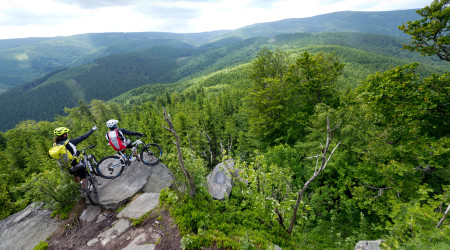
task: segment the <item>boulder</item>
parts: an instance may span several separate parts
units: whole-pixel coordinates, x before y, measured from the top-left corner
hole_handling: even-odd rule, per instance
[[[160,163],[159,164],[152,166],[148,166],[150,169],[150,175],[147,180],[147,184],[144,187],[143,192],[150,193],[158,193],[163,189],[169,187],[173,184],[174,179],[174,175],[173,174],[164,164]]]
[[[40,241],[44,241],[52,234],[56,231],[59,225],[51,216],[51,211],[49,210],[41,209],[43,205],[42,203],[33,203],[22,211],[12,215],[1,221],[0,222],[0,249],[33,249]]]
[[[99,177],[97,179],[100,185],[98,185],[99,205],[107,209],[115,210],[116,209],[129,200],[137,193],[142,191],[146,193],[159,193],[163,188],[170,187],[174,179],[173,175],[170,171],[164,164],[160,163],[154,166],[149,166],[137,161],[133,161],[131,165],[125,168],[124,172],[118,177],[114,179],[106,179]]]
[[[150,170],[148,166],[140,162],[133,161],[131,165],[126,167],[123,173],[118,177],[114,179],[104,179],[100,177],[97,178],[100,185],[98,185],[99,205],[107,209],[115,210],[120,206],[125,203],[130,199],[137,193],[142,190],[145,185],[150,174]]]
[[[373,241],[360,241],[356,244],[355,249],[356,250],[380,250],[380,244],[384,241],[380,239],[379,240]]]
[[[229,196],[231,192],[232,187],[234,186],[234,182],[232,176],[238,177],[238,170],[234,169],[234,160],[230,159],[215,166],[212,172],[207,176],[208,190],[212,197],[218,200],[222,200]]]

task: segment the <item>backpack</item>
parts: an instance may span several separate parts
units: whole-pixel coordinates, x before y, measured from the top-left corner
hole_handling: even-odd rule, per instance
[[[73,162],[75,164],[79,162],[79,159],[75,156],[70,153],[71,152],[67,150],[66,145],[68,144],[69,140],[65,140],[64,144],[54,144],[52,145],[54,146],[49,149],[49,153],[50,157],[56,160],[58,164],[63,170],[65,169],[69,169],[72,165]]]
[[[115,130],[107,132],[106,136],[107,136],[109,143],[116,151],[121,151],[127,148],[127,145],[122,138],[123,138],[123,134],[119,131],[116,128]]]

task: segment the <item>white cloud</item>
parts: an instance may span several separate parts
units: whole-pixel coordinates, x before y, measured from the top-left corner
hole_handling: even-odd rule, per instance
[[[153,0],[41,0],[37,1],[23,0],[1,0],[0,5],[0,39],[11,38],[41,36],[64,36],[83,33],[159,31],[185,33],[238,28],[256,23],[267,22],[291,18],[311,17],[316,15],[346,10],[365,11],[377,11],[422,8],[430,4],[432,0],[311,0],[307,1],[291,0]]]

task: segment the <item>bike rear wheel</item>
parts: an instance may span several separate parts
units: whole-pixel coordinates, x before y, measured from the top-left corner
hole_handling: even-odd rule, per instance
[[[153,143],[148,143],[150,144],[146,144],[142,149],[140,153],[140,156],[141,160],[144,164],[152,166],[158,164],[162,155],[162,151],[161,147],[157,144]]]
[[[112,179],[116,178],[121,175],[124,170],[125,166],[124,162],[123,164],[120,157],[115,155],[111,156],[107,156],[101,159],[99,163],[98,162],[97,173],[102,177],[108,179]]]
[[[91,203],[94,205],[98,205],[99,200],[98,195],[97,184],[95,178],[95,177],[88,175],[85,180],[85,184],[84,182],[85,187],[84,188],[86,195]]]

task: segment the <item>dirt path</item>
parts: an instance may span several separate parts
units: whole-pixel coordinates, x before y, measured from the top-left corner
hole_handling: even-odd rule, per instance
[[[61,221],[60,227],[50,238],[47,242],[49,243],[48,250],[59,249],[122,249],[126,247],[135,239],[144,233],[148,235],[145,244],[156,244],[155,249],[181,249],[180,239],[181,239],[178,229],[172,217],[164,209],[158,208],[151,212],[147,218],[143,222],[136,226],[132,226],[119,236],[104,246],[99,242],[88,246],[88,242],[104,231],[108,230],[117,219],[116,217],[117,213],[109,210],[103,210],[101,214],[106,218],[97,224],[95,219],[89,222],[84,221],[80,221],[79,217],[83,211],[87,207],[84,201],[80,201],[75,206],[68,219]]]

